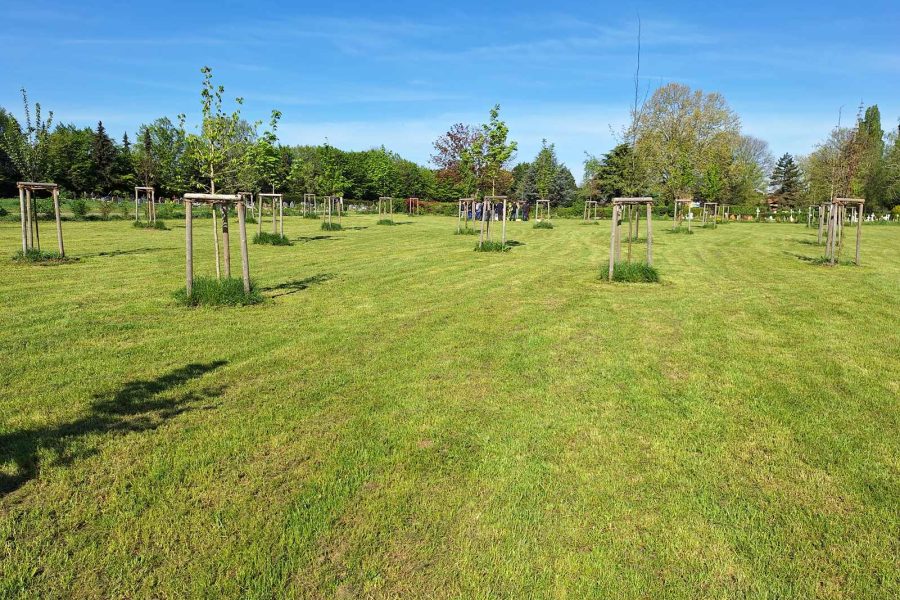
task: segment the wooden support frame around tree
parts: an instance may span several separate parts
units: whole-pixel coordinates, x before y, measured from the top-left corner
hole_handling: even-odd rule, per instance
[[[279,193],[258,193],[257,198],[259,205],[258,234],[262,233],[262,227],[263,207],[268,199],[272,208],[272,233],[276,235],[284,236],[283,220],[284,214],[284,207],[283,194]]]
[[[517,200],[513,202],[513,216],[512,220],[521,221],[524,217],[524,207],[526,202],[522,200]]]
[[[827,234],[825,250],[825,257],[830,265],[834,265],[839,261],[844,242],[844,223],[847,219],[847,206],[855,208],[858,214],[863,215],[865,199],[857,198],[835,198],[828,206],[828,215]],[[858,266],[860,262],[862,219],[858,218],[856,222],[855,255],[854,263]]]
[[[550,200],[546,199],[537,199],[535,209],[535,221],[541,221],[542,219],[551,220],[551,211]]]
[[[687,218],[689,231],[691,229],[693,200],[692,198],[676,198],[674,202],[673,231],[681,227],[682,223],[685,219],[685,213],[691,215],[691,218]]]
[[[417,197],[411,197],[407,199],[407,213],[409,216],[420,215],[421,213],[421,200]]]
[[[309,193],[305,193],[303,197],[303,201],[302,214],[304,216],[310,214],[310,207],[313,209],[311,214],[318,215],[318,205],[317,198],[316,194]]]
[[[227,218],[229,209],[232,204],[236,204],[239,224],[240,245],[243,285],[245,293],[250,293],[249,257],[247,244],[246,221],[246,207],[243,194],[215,194],[191,193],[184,195],[186,240],[186,290],[188,298],[192,295],[193,283],[193,217],[192,210],[193,204],[204,204],[212,206],[213,216],[217,209],[221,209],[223,216],[222,228],[225,260],[226,277],[230,277],[230,252],[228,222]],[[220,278],[218,236],[214,218],[214,236],[216,259],[217,278]]]
[[[140,213],[139,208],[141,196],[143,197],[147,206],[147,219],[148,223],[156,223],[156,213],[155,190],[153,187],[147,186],[136,186],[134,199],[135,203],[135,222],[140,222]]]
[[[704,202],[702,205],[702,225],[705,226],[711,222],[713,228],[717,227],[718,217],[718,208],[719,204],[716,202]]]
[[[379,220],[388,220],[393,221],[393,205],[394,197],[379,197],[378,202],[378,212]]]
[[[508,204],[507,196],[485,196],[482,205],[482,214],[479,246],[483,245],[485,240],[490,241],[492,237],[490,224],[495,213],[498,204],[502,204],[502,212],[500,216],[502,217],[501,236],[501,245],[505,247],[506,243],[507,208]]]
[[[339,225],[341,224],[343,201],[343,197],[334,195],[330,196],[326,196],[323,201],[323,218],[330,228],[333,222],[333,217],[336,212],[337,216],[337,221]]]
[[[584,221],[597,220],[599,219],[598,214],[599,202],[595,200],[586,200],[584,205],[583,218]]]
[[[50,191],[53,202],[58,246],[59,258],[64,258],[65,254],[62,230],[59,196],[59,186],[54,183],[24,182],[16,182],[19,193],[22,248],[23,255],[32,249],[40,251],[40,237],[37,204],[34,192],[43,191]]]
[[[629,233],[627,253],[627,261],[631,262],[631,252],[632,240],[631,229],[631,213],[640,214],[638,209],[642,206],[646,206],[646,261],[649,267],[653,265],[653,242],[652,219],[652,209],[654,201],[652,197],[637,197],[635,198],[614,198],[612,202],[612,221],[608,278],[612,282],[615,265],[621,261],[621,222],[626,211],[629,216]]]
[[[254,196],[252,192],[238,192],[236,193],[244,198],[245,205],[245,209],[249,215],[255,215],[255,209],[256,205],[254,201]]]
[[[457,234],[461,234],[463,230],[468,231],[469,227],[470,214],[473,221],[474,221],[475,205],[475,198],[460,198],[458,201],[458,215]]]
[[[817,207],[818,215],[818,226],[817,241],[817,245],[822,245],[822,241],[823,235],[825,228],[825,224],[827,208],[825,202]]]

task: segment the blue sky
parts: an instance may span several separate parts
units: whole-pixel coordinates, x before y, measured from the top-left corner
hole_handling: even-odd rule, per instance
[[[642,85],[652,87],[672,81],[723,94],[742,119],[745,132],[768,140],[774,153],[806,153],[829,132],[842,106],[845,120],[853,117],[860,102],[880,105],[885,129],[897,126],[900,109],[900,2],[753,2],[751,8],[728,2],[450,2],[434,5],[423,2],[209,2],[0,2],[3,48],[0,58],[0,104],[20,115],[19,87],[55,113],[57,121],[93,126],[100,119],[117,136],[159,116],[198,115],[201,65],[210,65],[229,97],[245,97],[245,117],[266,119],[272,107],[284,112],[280,136],[285,143],[332,143],[345,149],[363,149],[382,144],[418,162],[427,162],[433,139],[456,121],[483,123],[490,106],[497,102],[520,149],[518,159],[531,160],[544,137],[555,143],[561,159],[580,177],[584,152],[602,153],[616,143],[613,133],[625,121],[631,99],[638,11],[643,21]]]

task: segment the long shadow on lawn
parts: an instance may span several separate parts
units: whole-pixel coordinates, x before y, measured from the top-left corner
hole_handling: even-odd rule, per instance
[[[82,255],[84,258],[97,257],[112,257],[126,255],[132,255],[159,252],[169,250],[177,250],[177,247],[149,247],[145,248],[140,248],[125,250],[114,250]]]
[[[266,292],[282,292],[276,293],[271,296],[273,298],[296,293],[306,289],[312,285],[319,284],[334,278],[336,275],[329,273],[322,273],[302,279],[293,280],[262,288],[261,291]]]
[[[802,261],[810,264],[826,266],[830,266],[830,260],[823,255],[817,256],[808,256],[785,251],[783,253],[797,258]],[[847,266],[855,266],[854,260],[844,259],[839,259],[835,264]]]
[[[226,365],[228,361],[221,360],[203,364],[195,363],[176,369],[155,379],[130,381],[114,392],[94,397],[88,415],[71,422],[52,426],[25,429],[0,435],[0,463],[15,464],[16,475],[0,474],[0,496],[13,491],[39,475],[40,465],[39,453],[50,451],[55,454],[53,465],[69,465],[76,459],[88,456],[94,451],[76,450],[72,447],[79,437],[95,434],[120,434],[154,430],[166,421],[183,413],[198,408],[191,406],[202,400],[218,396],[224,389],[220,386],[210,386],[197,391],[187,391],[173,397],[161,397],[164,393]],[[209,410],[213,406],[198,407]]]
[[[322,240],[335,239],[339,239],[334,236],[328,235],[317,235],[313,236],[301,236],[297,238],[298,241],[306,243],[307,242],[318,241]]]

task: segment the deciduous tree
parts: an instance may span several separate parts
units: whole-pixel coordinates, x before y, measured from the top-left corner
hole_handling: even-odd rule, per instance
[[[213,193],[227,191],[238,191],[240,176],[245,166],[246,150],[254,140],[255,128],[241,119],[240,110],[243,100],[239,97],[235,99],[236,107],[231,113],[226,113],[223,107],[224,86],[213,84],[212,70],[208,67],[203,67],[201,71],[203,75],[203,81],[201,93],[202,119],[198,132],[188,136],[188,153],[198,169],[199,173],[197,184]]]
[[[730,156],[740,131],[738,118],[720,94],[703,92],[678,83],[671,83],[656,90],[642,109],[637,124],[635,147],[652,180],[662,194],[668,198],[692,194],[703,176],[714,162],[722,165]]]
[[[24,127],[14,117],[8,115],[6,124],[2,131],[0,139],[0,145],[7,156],[24,180],[31,181],[39,181],[45,178],[48,170],[47,147],[47,140],[53,119],[53,111],[49,112],[47,118],[43,120],[40,102],[34,104],[34,119],[29,104],[26,90],[22,88],[23,111],[25,119]]]
[[[496,195],[497,181],[501,173],[513,157],[517,148],[517,143],[513,141],[507,142],[508,128],[504,122],[499,119],[500,104],[496,104],[491,110],[489,122],[483,125],[480,137],[484,140],[484,171],[487,178],[491,181],[492,195]]]

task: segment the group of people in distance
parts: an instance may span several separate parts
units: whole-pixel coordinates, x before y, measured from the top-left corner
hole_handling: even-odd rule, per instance
[[[507,202],[507,220],[517,220],[528,221],[530,212],[530,203],[521,201]],[[487,210],[486,220],[490,220],[499,221],[503,219],[503,206],[502,202],[496,202],[492,206],[488,205]],[[478,221],[482,220],[482,214],[485,209],[485,201],[479,201],[474,204],[474,220]],[[469,206],[467,219],[473,219],[473,210],[471,205]]]

